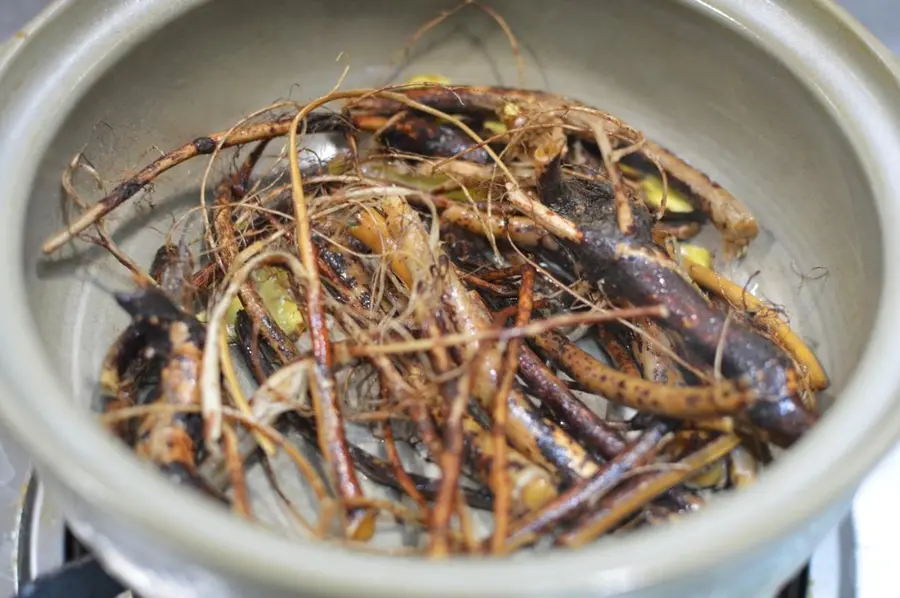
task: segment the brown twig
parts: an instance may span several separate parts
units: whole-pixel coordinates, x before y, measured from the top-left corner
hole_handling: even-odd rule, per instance
[[[97,225],[97,237],[94,241],[95,244],[109,252],[121,264],[132,273],[138,284],[155,284],[154,279],[146,274],[130,257],[121,250],[108,233],[105,224],[98,218]],[[82,153],[78,153],[72,160],[62,175],[61,182],[64,191],[69,199],[78,207],[83,210],[88,210],[87,206],[75,189],[73,180],[75,171],[81,166],[86,168],[85,159]],[[93,167],[89,167],[89,172],[96,177]],[[100,184],[99,178],[97,179],[98,187]]]
[[[554,212],[536,200],[530,197],[516,185],[507,184],[507,198],[516,208],[555,235],[577,243],[583,241],[583,233],[569,220]]]
[[[311,337],[314,360],[312,392],[319,436],[319,444],[330,472],[334,488],[341,500],[362,497],[363,492],[355,473],[349,453],[341,415],[341,408],[333,373],[333,354],[329,338],[323,292],[311,230],[299,161],[297,135],[298,129],[312,109],[310,105],[299,111],[289,129],[290,167],[295,223],[295,237],[300,259],[306,274],[306,287],[305,291],[307,323]],[[369,539],[374,533],[375,515],[369,511],[351,511],[348,526],[348,537],[359,540]]]
[[[617,219],[619,230],[623,235],[630,235],[634,232],[635,224],[630,201],[622,186],[620,172],[617,162],[614,158],[612,146],[606,127],[596,122],[592,127],[596,140],[601,152],[607,175],[613,188]]]
[[[484,280],[473,274],[468,274],[460,271],[459,276],[462,281],[474,287],[488,292],[500,297],[514,297],[518,295],[516,291]]]
[[[528,346],[521,346],[519,354],[519,372],[531,389],[567,428],[573,435],[588,448],[597,452],[606,459],[613,458],[625,450],[626,446],[616,431],[612,428],[598,415],[572,394],[566,384],[550,371],[538,356]]]
[[[737,436],[726,435],[720,437],[663,472],[648,475],[635,485],[634,489],[617,497],[588,518],[576,529],[559,537],[559,543],[571,548],[581,546],[606,532],[647,503],[683,481],[704,467],[724,457],[741,442]]]
[[[540,511],[526,517],[517,523],[505,547],[505,552],[510,552],[534,540],[537,533],[546,528],[566,519],[588,507],[617,485],[629,472],[652,459],[658,450],[660,442],[668,431],[668,424],[657,424],[644,432],[640,439],[613,460],[603,465],[592,478],[570,489]]]
[[[502,328],[508,319],[517,313],[518,309],[518,305],[514,304],[493,312],[492,324],[497,328]],[[543,309],[549,307],[552,303],[546,299],[538,299],[533,302],[533,309]]]
[[[732,414],[740,411],[755,399],[753,395],[740,389],[728,380],[709,387],[672,387],[630,376],[607,366],[560,335],[552,332],[534,335],[533,342],[546,353],[570,375],[592,391],[618,403],[637,409],[664,416],[680,418],[685,417],[706,417]]]
[[[522,339],[514,339],[508,343],[502,363],[502,378],[494,399],[493,424],[492,431],[495,449],[495,464],[492,473],[492,487],[494,494],[494,527],[491,544],[493,552],[498,553],[502,551],[509,528],[509,512],[511,499],[509,481],[507,474],[507,456],[506,431],[508,408],[507,401],[517,369],[517,359]],[[514,324],[517,328],[524,326],[529,322],[533,308],[534,297],[535,271],[529,268],[523,271],[518,300],[518,307]]]
[[[626,348],[618,337],[612,325],[600,325],[595,328],[598,341],[614,366],[620,371],[634,377],[639,377],[640,373],[631,354]]]
[[[222,439],[226,465],[232,490],[232,502],[235,513],[247,519],[252,519],[252,508],[248,497],[243,460],[238,448],[238,439],[234,429],[229,425],[225,425],[223,429]]]
[[[569,314],[533,321],[527,325],[520,327],[497,329],[485,329],[470,333],[449,334],[435,339],[420,339],[397,343],[392,343],[375,346],[356,346],[348,348],[351,354],[358,357],[406,353],[427,350],[434,346],[450,347],[483,340],[508,341],[519,338],[535,337],[556,329],[579,324],[589,324],[627,319],[649,317],[662,317],[666,311],[656,306],[625,308],[600,312],[590,312]]]
[[[440,456],[439,463],[442,471],[441,484],[432,514],[431,535],[429,553],[433,558],[445,558],[448,552],[448,538],[450,519],[453,512],[461,470],[461,462],[464,449],[463,420],[471,389],[471,373],[466,371],[455,382],[455,395],[450,396],[449,412],[445,422],[444,449]]]
[[[404,468],[396,447],[392,425],[390,421],[382,423],[381,429],[384,440],[386,454],[395,476],[400,486],[403,490],[419,507],[426,514],[429,510],[428,504]]]
[[[56,233],[42,245],[42,250],[46,255],[55,252],[75,237],[135,195],[163,173],[199,155],[211,154],[221,149],[242,145],[255,141],[287,135],[294,118],[252,124],[233,130],[211,134],[197,139],[171,151],[150,164],[134,176],[120,184],[110,193],[81,214],[77,220],[64,229]],[[322,118],[323,124],[328,122],[326,118]],[[334,121],[337,127],[339,121]]]
[[[520,276],[524,270],[529,268],[532,266],[526,264],[481,272],[478,272],[478,276],[484,281],[491,282],[503,281]]]

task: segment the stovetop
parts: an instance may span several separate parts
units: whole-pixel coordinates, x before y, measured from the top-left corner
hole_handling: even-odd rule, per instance
[[[895,506],[900,503],[900,447],[898,447],[867,480],[855,499],[852,514],[825,539],[807,566],[782,591],[778,598],[876,598],[896,594],[896,547],[900,532],[900,511]],[[0,428],[0,598],[11,595],[21,583],[27,583],[37,575],[50,571],[66,563],[85,564],[88,553],[67,530],[58,509],[43,493],[38,482],[30,477],[30,466],[28,456]],[[895,0],[837,0],[895,51],[900,53],[900,15]],[[0,40],[5,39],[46,4],[48,0],[0,0]],[[98,596],[116,596],[112,586],[106,586]],[[97,577],[89,565],[84,568],[87,575]]]

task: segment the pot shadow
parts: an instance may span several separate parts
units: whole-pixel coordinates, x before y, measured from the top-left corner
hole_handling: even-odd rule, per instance
[[[169,195],[159,200],[151,192],[147,203],[148,195],[133,199],[136,205],[129,206],[130,210],[122,221],[110,234],[113,241],[128,255],[130,247],[139,243],[138,238],[150,231],[158,232],[160,245],[173,225],[179,223],[178,230],[190,230],[201,217],[199,209],[200,186]],[[37,280],[48,280],[73,278],[86,282],[99,283],[97,267],[105,269],[114,264],[122,274],[128,272],[105,248],[80,239],[71,241],[66,247],[64,256],[38,256],[35,269]],[[214,190],[210,186],[207,190],[207,201],[211,202]],[[183,222],[178,221],[191,209],[196,211]],[[140,268],[149,269],[150,263],[143,264],[135,260]],[[181,235],[179,231],[172,238],[177,242]],[[144,240],[137,248],[143,250]]]
[[[490,52],[488,38],[495,33],[486,31],[474,31],[471,23],[467,23],[455,24],[444,31],[431,30],[425,35],[433,36],[429,42],[421,41],[415,46],[395,65],[391,65],[390,76],[380,83],[384,85],[397,84],[402,73],[414,68],[418,62],[427,63],[430,59],[439,58],[447,46],[451,46],[456,42],[462,41],[467,48],[477,53],[482,64],[487,66],[494,86],[511,86],[519,84],[514,60],[510,60],[505,70],[501,65],[499,56]],[[549,89],[549,80],[546,70],[531,45],[518,38],[519,49],[526,73],[537,77],[540,82],[537,86],[543,89]],[[464,81],[455,81],[450,84],[467,84],[472,82]],[[507,50],[512,56],[512,47]]]

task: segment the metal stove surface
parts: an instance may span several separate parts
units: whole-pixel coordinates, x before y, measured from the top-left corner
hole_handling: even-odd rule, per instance
[[[784,589],[778,598],[879,598],[897,595],[895,553],[900,535],[900,511],[895,506],[900,503],[900,447],[898,447],[867,480],[856,497],[852,514],[826,538],[800,576]],[[0,598],[13,595],[19,584],[81,556],[83,550],[66,531],[65,524],[57,508],[41,491],[39,484],[30,484],[30,463],[28,457],[0,426]],[[900,53],[900,11],[895,0],[838,0],[840,4],[850,11],[895,51]],[[47,4],[47,0],[0,0],[0,40],[4,39]]]

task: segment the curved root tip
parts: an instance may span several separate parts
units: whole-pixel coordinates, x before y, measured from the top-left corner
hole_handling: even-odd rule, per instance
[[[221,405],[217,406],[212,406],[202,405],[202,414],[204,425],[204,445],[211,455],[221,456],[220,441],[222,434],[222,428]]]
[[[131,292],[118,292],[114,294],[116,302],[133,318],[149,318],[154,317],[164,320],[178,320],[184,317],[181,312],[163,292],[153,287],[149,287]]]
[[[376,529],[377,512],[370,510],[359,510],[351,514],[347,530],[349,538],[355,541],[367,542],[374,536]]]
[[[789,447],[814,426],[818,420],[818,416],[791,398],[782,398],[774,401],[760,400],[748,409],[748,413],[754,424],[771,433],[773,441],[780,446]]]
[[[175,462],[171,462],[159,466],[159,471],[180,485],[184,485],[200,491],[227,506],[230,501],[220,491],[214,488],[201,476],[183,464]]]

